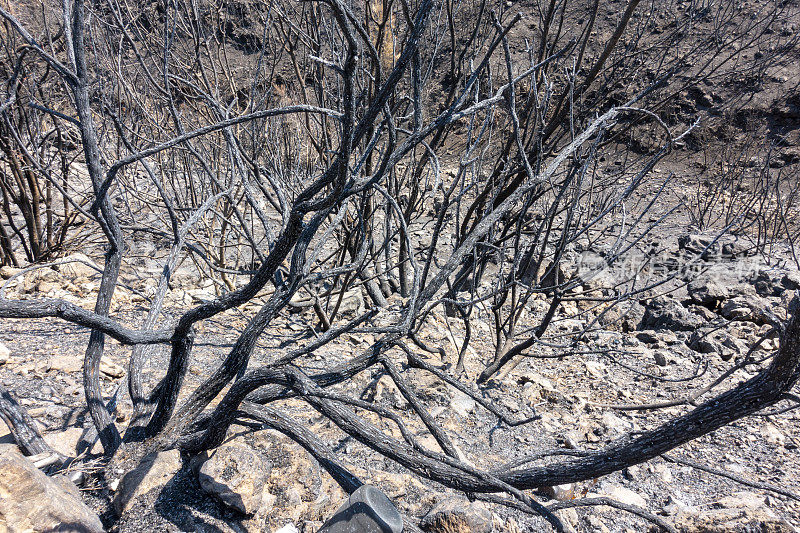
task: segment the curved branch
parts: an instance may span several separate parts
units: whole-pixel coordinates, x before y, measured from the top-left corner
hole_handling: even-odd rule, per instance
[[[0,318],[39,318],[56,317],[72,323],[97,330],[108,335],[119,342],[126,345],[149,344],[160,344],[170,342],[175,330],[161,330],[145,331],[133,330],[122,326],[112,319],[84,309],[65,300],[48,298],[31,300],[0,300]]]

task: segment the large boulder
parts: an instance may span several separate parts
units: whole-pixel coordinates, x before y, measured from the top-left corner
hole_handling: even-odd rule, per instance
[[[696,303],[713,309],[718,306],[721,302],[727,299],[730,295],[727,287],[713,279],[707,278],[693,281],[688,285],[688,292],[692,301]]]
[[[49,477],[38,469],[13,446],[0,446],[0,531],[17,532],[44,532],[69,531],[87,533],[103,533],[103,527],[99,518],[82,500],[80,494],[74,484],[63,476]]]
[[[724,330],[704,328],[693,332],[686,344],[693,350],[700,353],[709,354],[717,353],[721,356],[723,360],[728,360],[735,355],[743,353],[748,350],[747,344],[743,341],[734,337]]]
[[[114,509],[120,516],[131,507],[139,497],[143,496],[153,490],[160,490],[180,471],[182,464],[179,450],[173,449],[152,454],[148,456],[134,469],[129,472],[120,480],[113,502]]]
[[[264,489],[271,467],[269,462],[263,460],[259,454],[253,449],[236,443],[221,446],[216,449],[208,459],[203,462],[198,471],[198,478],[201,488],[206,492],[214,496],[224,504],[243,514],[254,514],[261,506]]]
[[[761,298],[756,296],[739,296],[726,302],[722,307],[719,312],[725,319],[736,321],[745,321],[763,324],[766,322],[764,311],[770,308],[770,303]]]
[[[103,268],[86,255],[81,253],[75,253],[62,259],[56,267],[59,272],[65,277],[70,280],[80,278],[91,278],[100,274],[103,272]]]
[[[684,252],[693,255],[701,255],[702,259],[707,261],[711,261],[715,259],[732,259],[754,254],[754,247],[749,243],[732,235],[714,235],[688,234],[678,238],[679,249]]]
[[[675,300],[663,296],[652,299],[645,308],[645,312],[639,327],[640,330],[660,330],[683,331],[693,331],[704,324],[704,320],[698,316],[693,314]]]
[[[314,458],[301,446],[284,435],[274,430],[265,430],[247,436],[234,438],[230,442],[240,442],[246,446],[252,446],[271,467],[263,494],[262,508],[256,515],[279,516],[292,519],[295,523],[307,521],[324,521],[337,510],[340,502],[345,499],[346,495],[331,477],[326,475]],[[284,524],[270,522],[270,527],[277,528]],[[311,427],[309,429],[319,431],[319,428]],[[270,505],[275,507],[269,512]],[[405,481],[404,486],[409,486]]]

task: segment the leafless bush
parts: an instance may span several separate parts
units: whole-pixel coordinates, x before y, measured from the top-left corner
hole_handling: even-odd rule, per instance
[[[651,180],[651,171],[693,128],[694,118],[670,116],[672,102],[697,82],[730,73],[788,7],[776,7],[754,20],[726,2],[672,6],[641,6],[633,0],[611,26],[600,26],[604,6],[550,2],[528,23],[537,37],[526,43],[521,18],[486,2],[375,2],[353,7],[336,1],[272,4],[269,11],[241,12],[206,3],[159,2],[131,12],[125,3],[90,4],[66,1],[58,37],[41,40],[4,9],[5,33],[26,43],[18,60],[57,75],[66,92],[40,102],[50,120],[80,133],[81,167],[92,190],[89,205],[78,204],[105,238],[105,264],[94,311],[52,299],[0,300],[0,317],[61,318],[93,329],[84,360],[84,396],[112,471],[130,468],[148,452],[176,446],[192,454],[218,446],[232,422],[248,418],[282,430],[312,450],[346,491],[360,484],[327,446],[274,407],[291,398],[300,398],[346,433],[413,472],[468,493],[504,492],[560,528],[552,513],[521,490],[600,476],[651,458],[775,402],[794,384],[800,360],[796,318],[786,325],[781,349],[759,375],[661,426],[577,458],[544,466],[504,465],[486,472],[461,461],[451,438],[437,425],[405,372],[417,368],[470,395],[506,425],[523,424],[475,390],[464,371],[473,326],[491,316],[495,356],[478,360],[483,383],[520,356],[581,355],[583,341],[613,307],[642,294],[656,282],[642,282],[636,270],[605,284],[577,266],[583,252],[610,266],[637,247],[668,212],[654,207],[666,183]],[[110,304],[127,253],[142,235],[166,241],[160,278],[140,329],[132,329],[109,317]],[[359,399],[352,377],[375,367],[384,370],[442,449],[431,453],[403,430],[404,442],[391,437],[356,413],[369,410],[404,427],[399,414]],[[258,305],[225,359],[180,403],[197,327],[205,320],[248,303]],[[132,348],[126,387],[135,411],[128,428],[117,425],[98,384],[106,334]],[[307,303],[316,313],[301,316],[320,335],[257,366],[249,364],[258,339],[288,307]],[[176,323],[165,324],[161,316],[172,273],[185,256],[215,284],[216,298],[181,312]],[[417,334],[443,314],[464,324],[454,371],[431,364],[418,350],[428,350]],[[376,339],[363,353],[315,369],[308,361],[315,351],[350,331]],[[2,411],[20,445],[31,454],[49,450],[13,397],[5,393]],[[171,357],[158,385],[146,391],[141,376],[149,345],[168,345]],[[578,330],[552,331],[554,321],[590,316]],[[6,118],[29,104],[9,99]],[[565,24],[578,9],[589,13],[579,24]],[[342,313],[355,293],[367,300]],[[647,144],[630,141],[640,131],[650,131]],[[236,23],[243,16],[253,17],[247,29]]]
[[[49,100],[55,91],[59,93],[58,80],[47,66],[31,59],[30,51],[20,47],[23,43],[6,22],[0,49],[1,78],[5,80],[0,127],[0,192],[3,222],[0,226],[0,265],[18,266],[27,262],[37,262],[47,260],[62,251],[67,243],[75,244],[75,227],[85,220],[83,209],[88,199],[78,182],[75,160],[78,154],[75,133],[59,113],[42,107],[41,102]]]
[[[687,177],[692,192],[682,198],[694,225],[702,231],[725,230],[751,240],[753,250],[770,258],[773,246],[787,242],[793,247],[800,230],[798,215],[800,187],[794,167],[785,165],[774,143],[763,145],[758,143],[756,138],[750,137],[746,143],[732,142],[717,148],[717,153],[713,157],[707,156],[705,161],[710,168],[701,167],[702,171],[695,176]]]

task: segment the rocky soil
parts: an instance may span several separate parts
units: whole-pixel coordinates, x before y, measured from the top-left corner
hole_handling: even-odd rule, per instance
[[[740,363],[751,348],[757,361],[778,347],[769,322],[785,318],[787,303],[800,287],[800,274],[789,262],[752,255],[743,241],[726,237],[711,247],[690,273],[659,288],[663,295],[627,303],[589,335],[578,355],[526,360],[479,391],[516,417],[541,417],[520,427],[506,428],[471,398],[418,371],[406,370],[437,421],[454,440],[465,460],[486,469],[543,449],[596,449],[625,432],[643,430],[692,407],[680,401]],[[188,460],[175,450],[163,452],[120,480],[88,467],[50,478],[37,474],[33,458],[23,458],[10,445],[2,449],[3,474],[0,478],[0,519],[10,531],[41,530],[68,515],[91,531],[99,521],[113,531],[315,531],[346,496],[302,447],[273,430],[252,431],[235,425],[224,445],[211,453]],[[556,504],[582,498],[605,498],[644,509],[684,531],[794,531],[800,524],[800,475],[798,413],[791,411],[748,418],[677,449],[669,455],[590,482],[554,487],[538,495],[541,500]],[[63,323],[29,320],[4,320],[0,325],[0,381],[36,419],[47,441],[61,453],[73,457],[86,419],[80,371],[88,330]],[[382,489],[403,513],[431,531],[547,531],[543,520],[464,497],[415,477],[354,441],[300,402],[287,401],[281,407],[328,443],[354,473]],[[88,307],[97,276],[89,257],[77,255],[74,262],[24,273],[3,269],[7,292],[15,297],[57,296]],[[253,306],[206,322],[188,375],[192,386],[223,357]],[[621,509],[594,505],[559,511],[559,516],[574,531],[644,531],[654,524]],[[313,310],[298,305],[297,313],[286,314],[262,340],[253,364],[268,360],[270,349],[301,342],[313,334],[307,328]],[[353,383],[382,404],[400,411],[423,444],[437,450],[434,438],[413,420],[402,397],[385,375],[366,373]],[[142,315],[150,281],[127,277],[114,300],[113,314],[132,325]],[[431,364],[452,364],[462,334],[453,320],[436,314],[421,338],[447,350],[446,360],[428,354]],[[177,273],[168,308],[177,309],[214,295],[187,271]],[[704,251],[713,240],[701,234],[663,240],[665,265],[676,265],[690,253]],[[112,341],[101,369],[108,397],[124,382],[127,350]],[[474,381],[492,350],[488,317],[477,328],[467,362],[467,377]],[[318,361],[342,360],[372,340],[353,334],[315,353]],[[566,332],[585,325],[593,313],[581,314],[566,301],[553,327]],[[715,392],[753,376],[758,364],[736,370]],[[167,354],[156,349],[145,377],[153,384]],[[609,291],[613,272],[587,280],[586,290]],[[652,410],[625,410],[628,405],[675,403]],[[124,400],[116,413],[120,422],[131,415]],[[41,513],[22,504],[33,498],[41,501]],[[375,419],[390,435],[399,436],[396,429]],[[85,505],[75,500],[79,486]]]
[[[569,333],[593,324],[575,354],[543,349],[478,389],[478,394],[516,417],[539,417],[517,428],[501,424],[473,399],[414,369],[404,369],[437,422],[455,442],[464,460],[486,470],[541,450],[595,450],[627,432],[645,430],[691,409],[692,394],[712,384],[751,354],[757,362],[778,348],[771,324],[786,317],[787,304],[800,291],[800,276],[789,250],[778,246],[765,257],[747,239],[726,237],[714,243],[713,235],[685,229],[692,223],[692,194],[702,197],[706,191],[701,181],[679,181],[670,199],[685,202],[674,226],[663,226],[641,246],[661,249],[656,265],[667,277],[699,255],[692,266],[640,300],[626,301],[607,313],[566,300],[557,312],[552,331]],[[124,477],[115,472],[104,473],[99,444],[90,449],[80,467],[55,472],[38,457],[22,457],[0,421],[0,531],[191,531],[316,532],[345,500],[345,493],[303,448],[275,430],[234,426],[221,448],[191,459],[172,449],[158,454]],[[556,511],[569,531],[633,533],[657,528],[653,521],[619,507],[636,506],[682,532],[789,532],[800,528],[800,415],[787,400],[768,413],[747,418],[676,449],[667,455],[596,480],[551,488],[536,494],[538,500],[552,507],[585,501],[586,505]],[[4,320],[0,320],[0,381],[35,418],[49,445],[72,458],[89,419],[83,396],[81,368],[89,331],[57,320]],[[300,401],[284,401],[279,407],[327,443],[352,472],[380,488],[405,516],[425,530],[440,533],[550,531],[543,519],[479,501],[416,477],[358,443]],[[776,141],[771,165],[796,174],[800,155],[800,106],[797,67],[780,66],[769,72],[764,86],[751,94],[741,115],[767,125],[747,133]],[[58,297],[91,309],[99,282],[100,251],[85,250],[56,266],[22,271],[5,267],[0,271],[7,296],[17,298]],[[143,241],[129,258],[112,305],[112,316],[133,328],[142,321],[161,266],[157,244]],[[202,323],[184,389],[191,390],[226,354],[264,297]],[[270,360],[271,350],[306,342],[315,335],[313,309],[297,300],[260,339],[251,366]],[[391,380],[376,371],[359,375],[348,388],[400,413],[423,445],[438,451],[436,441],[415,418]],[[163,320],[174,320],[184,309],[215,297],[214,285],[186,266],[174,274]],[[435,311],[420,336],[427,344],[445,349],[446,358],[420,352],[432,364],[451,370],[465,335],[458,321]],[[124,394],[128,349],[109,339],[101,370],[105,398],[122,389],[116,415],[122,424],[132,415]],[[678,97],[674,105],[691,118],[742,91],[710,82]],[[488,312],[475,321],[464,382],[473,383],[494,352]],[[730,137],[728,116],[715,114],[686,141],[719,151]],[[344,360],[375,340],[367,335],[348,335],[316,352],[311,363]],[[654,170],[662,176],[704,174],[695,151],[685,151]],[[162,374],[168,355],[165,347],[153,347],[143,378],[151,388]],[[586,278],[582,291],[613,294],[614,272],[601,269]],[[700,402],[755,375],[759,363],[734,370],[722,384],[698,398]],[[341,312],[353,312],[364,304],[360,294],[349,294]],[[574,273],[588,258],[576,251],[564,265]],[[363,416],[397,438],[397,427],[364,413]],[[532,302],[531,323],[547,311],[546,300]],[[650,404],[653,409],[629,409]]]

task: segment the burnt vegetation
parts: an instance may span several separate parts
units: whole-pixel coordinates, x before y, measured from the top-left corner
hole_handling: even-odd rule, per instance
[[[163,1],[138,3],[67,0],[63,4],[11,2],[0,10],[0,264],[13,268],[6,286],[49,267],[79,247],[103,252],[91,310],[64,299],[2,293],[0,317],[70,322],[91,329],[83,362],[83,394],[89,415],[84,447],[102,443],[100,479],[117,479],[153,452],[176,448],[191,456],[220,446],[232,424],[280,430],[304,446],[348,493],[368,481],[351,474],[330,442],[310,432],[282,409],[286,402],[301,400],[341,431],[415,475],[542,518],[561,530],[554,508],[609,503],[577,500],[546,507],[528,490],[592,479],[651,459],[734,421],[796,397],[790,394],[800,372],[800,316],[793,310],[763,314],[780,346],[767,355],[751,351],[729,366],[754,370],[754,377],[739,383],[725,375],[706,387],[700,367],[683,381],[699,380],[683,412],[591,450],[518,449],[515,460],[487,469],[464,458],[456,435],[440,427],[413,377],[423,374],[473,399],[502,425],[540,433],[536,413],[511,413],[501,399],[521,393],[498,385],[520,362],[597,355],[621,362],[624,347],[599,349],[589,341],[602,329],[634,330],[629,311],[683,277],[718,240],[713,239],[679,265],[660,269],[652,237],[680,208],[702,229],[748,237],[762,255],[797,238],[797,88],[784,83],[779,112],[766,114],[752,101],[774,73],[798,61],[797,2],[539,0],[527,2],[400,0],[272,2]],[[190,384],[187,375],[203,322],[238,310],[246,319],[225,357]],[[66,457],[50,448],[12,392],[2,388],[1,414],[25,454],[54,457],[47,469],[76,468],[97,456]],[[182,306],[169,299],[172,277],[181,264],[209,283],[211,297]],[[100,365],[111,338],[128,349],[127,373],[111,396],[101,388]],[[111,312],[123,269],[152,281],[142,304]],[[388,376],[406,405],[382,405],[357,376],[375,372]],[[292,343],[264,352],[259,343],[289,313],[303,326]],[[695,177],[653,172],[669,158],[703,162]],[[355,351],[321,359],[314,354],[346,337],[368,338]],[[432,344],[424,335],[429,328],[453,328],[454,351]],[[406,426],[423,427],[436,440],[438,451],[420,444]],[[154,272],[138,260],[142,242],[155,243],[149,254],[161,262]],[[168,354],[154,379],[142,377],[155,352]],[[132,416],[122,424],[113,412],[123,397],[132,404]],[[645,510],[622,507],[669,529],[669,523]],[[676,180],[686,178],[678,198],[671,192]],[[649,362],[633,369],[646,374]]]

